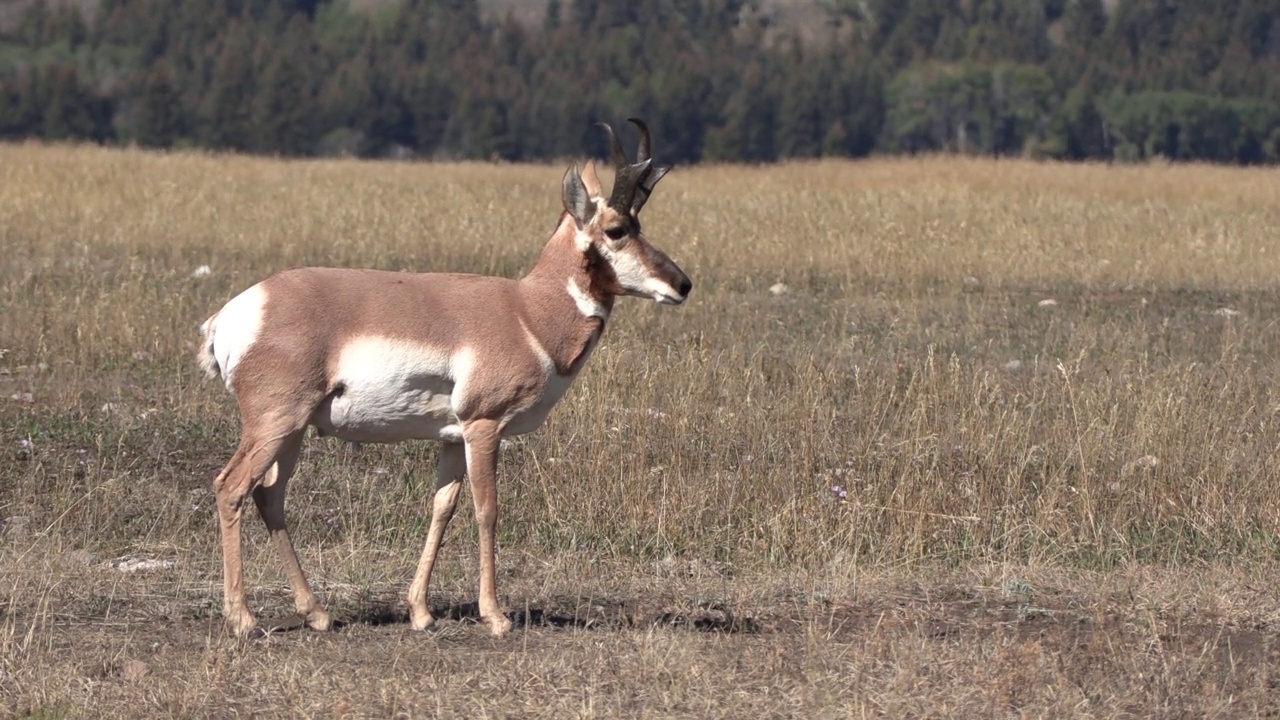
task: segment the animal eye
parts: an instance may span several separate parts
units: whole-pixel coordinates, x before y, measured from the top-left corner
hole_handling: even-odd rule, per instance
[[[605,230],[605,234],[612,240],[620,240],[627,235],[627,228],[623,226],[614,226]]]

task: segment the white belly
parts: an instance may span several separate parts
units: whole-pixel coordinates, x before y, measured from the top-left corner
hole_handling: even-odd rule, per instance
[[[456,442],[462,440],[461,426],[452,401],[455,384],[450,356],[423,347],[381,338],[361,338],[347,345],[341,352],[334,380],[337,389],[316,410],[311,421],[323,434],[357,442],[394,442],[413,439],[430,439]]]
[[[456,442],[462,439],[461,427],[451,403],[452,383],[438,381],[406,386],[367,384],[347,385],[341,394],[328,397],[313,416],[312,423],[325,435],[331,435],[344,440],[360,442],[393,442],[412,439],[442,440]]]

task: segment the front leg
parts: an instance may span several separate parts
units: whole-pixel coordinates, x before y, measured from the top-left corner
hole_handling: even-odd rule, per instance
[[[430,580],[446,528],[454,512],[466,466],[462,443],[443,443],[440,449],[437,468],[437,477],[432,516],[427,540],[414,578],[408,593],[412,627],[416,630],[425,630],[435,622],[427,603]]]
[[[467,471],[470,479],[479,533],[480,571],[479,606],[481,618],[488,623],[492,635],[500,637],[510,632],[511,623],[502,612],[496,597],[495,538],[498,513],[496,487],[496,472],[500,446],[499,423],[493,420],[475,420],[466,424],[464,431]]]

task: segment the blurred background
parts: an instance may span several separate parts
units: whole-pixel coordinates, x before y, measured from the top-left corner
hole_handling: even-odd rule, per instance
[[[605,150],[592,121],[642,115],[654,127],[664,161],[766,162],[780,159],[933,152],[1074,159],[1137,160],[1151,158],[1250,164],[1280,161],[1280,0],[3,0],[0,4],[0,137],[216,149],[279,155],[539,161]]]

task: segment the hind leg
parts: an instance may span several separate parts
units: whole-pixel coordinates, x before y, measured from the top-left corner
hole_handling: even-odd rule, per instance
[[[245,493],[238,489],[247,482],[244,470],[245,460],[250,451],[250,446],[243,442],[214,482],[216,504],[219,517],[223,560],[223,615],[229,630],[242,638],[251,634],[255,626],[255,620],[246,606],[243,583],[240,531],[240,520]]]
[[[294,595],[296,612],[315,630],[324,631],[330,629],[330,616],[317,600],[308,583],[297,556],[288,531],[284,510],[288,482],[294,471],[306,431],[299,431],[288,437],[278,451],[276,461],[261,483],[252,490],[253,499],[282,560]]]
[[[300,425],[282,432],[267,434],[246,428],[239,448],[214,482],[214,489],[220,524],[224,571],[224,616],[230,631],[241,637],[252,635],[257,623],[247,606],[243,580],[243,569],[240,528],[245,499],[263,480],[276,464],[282,452],[290,443],[298,440],[306,425]]]

